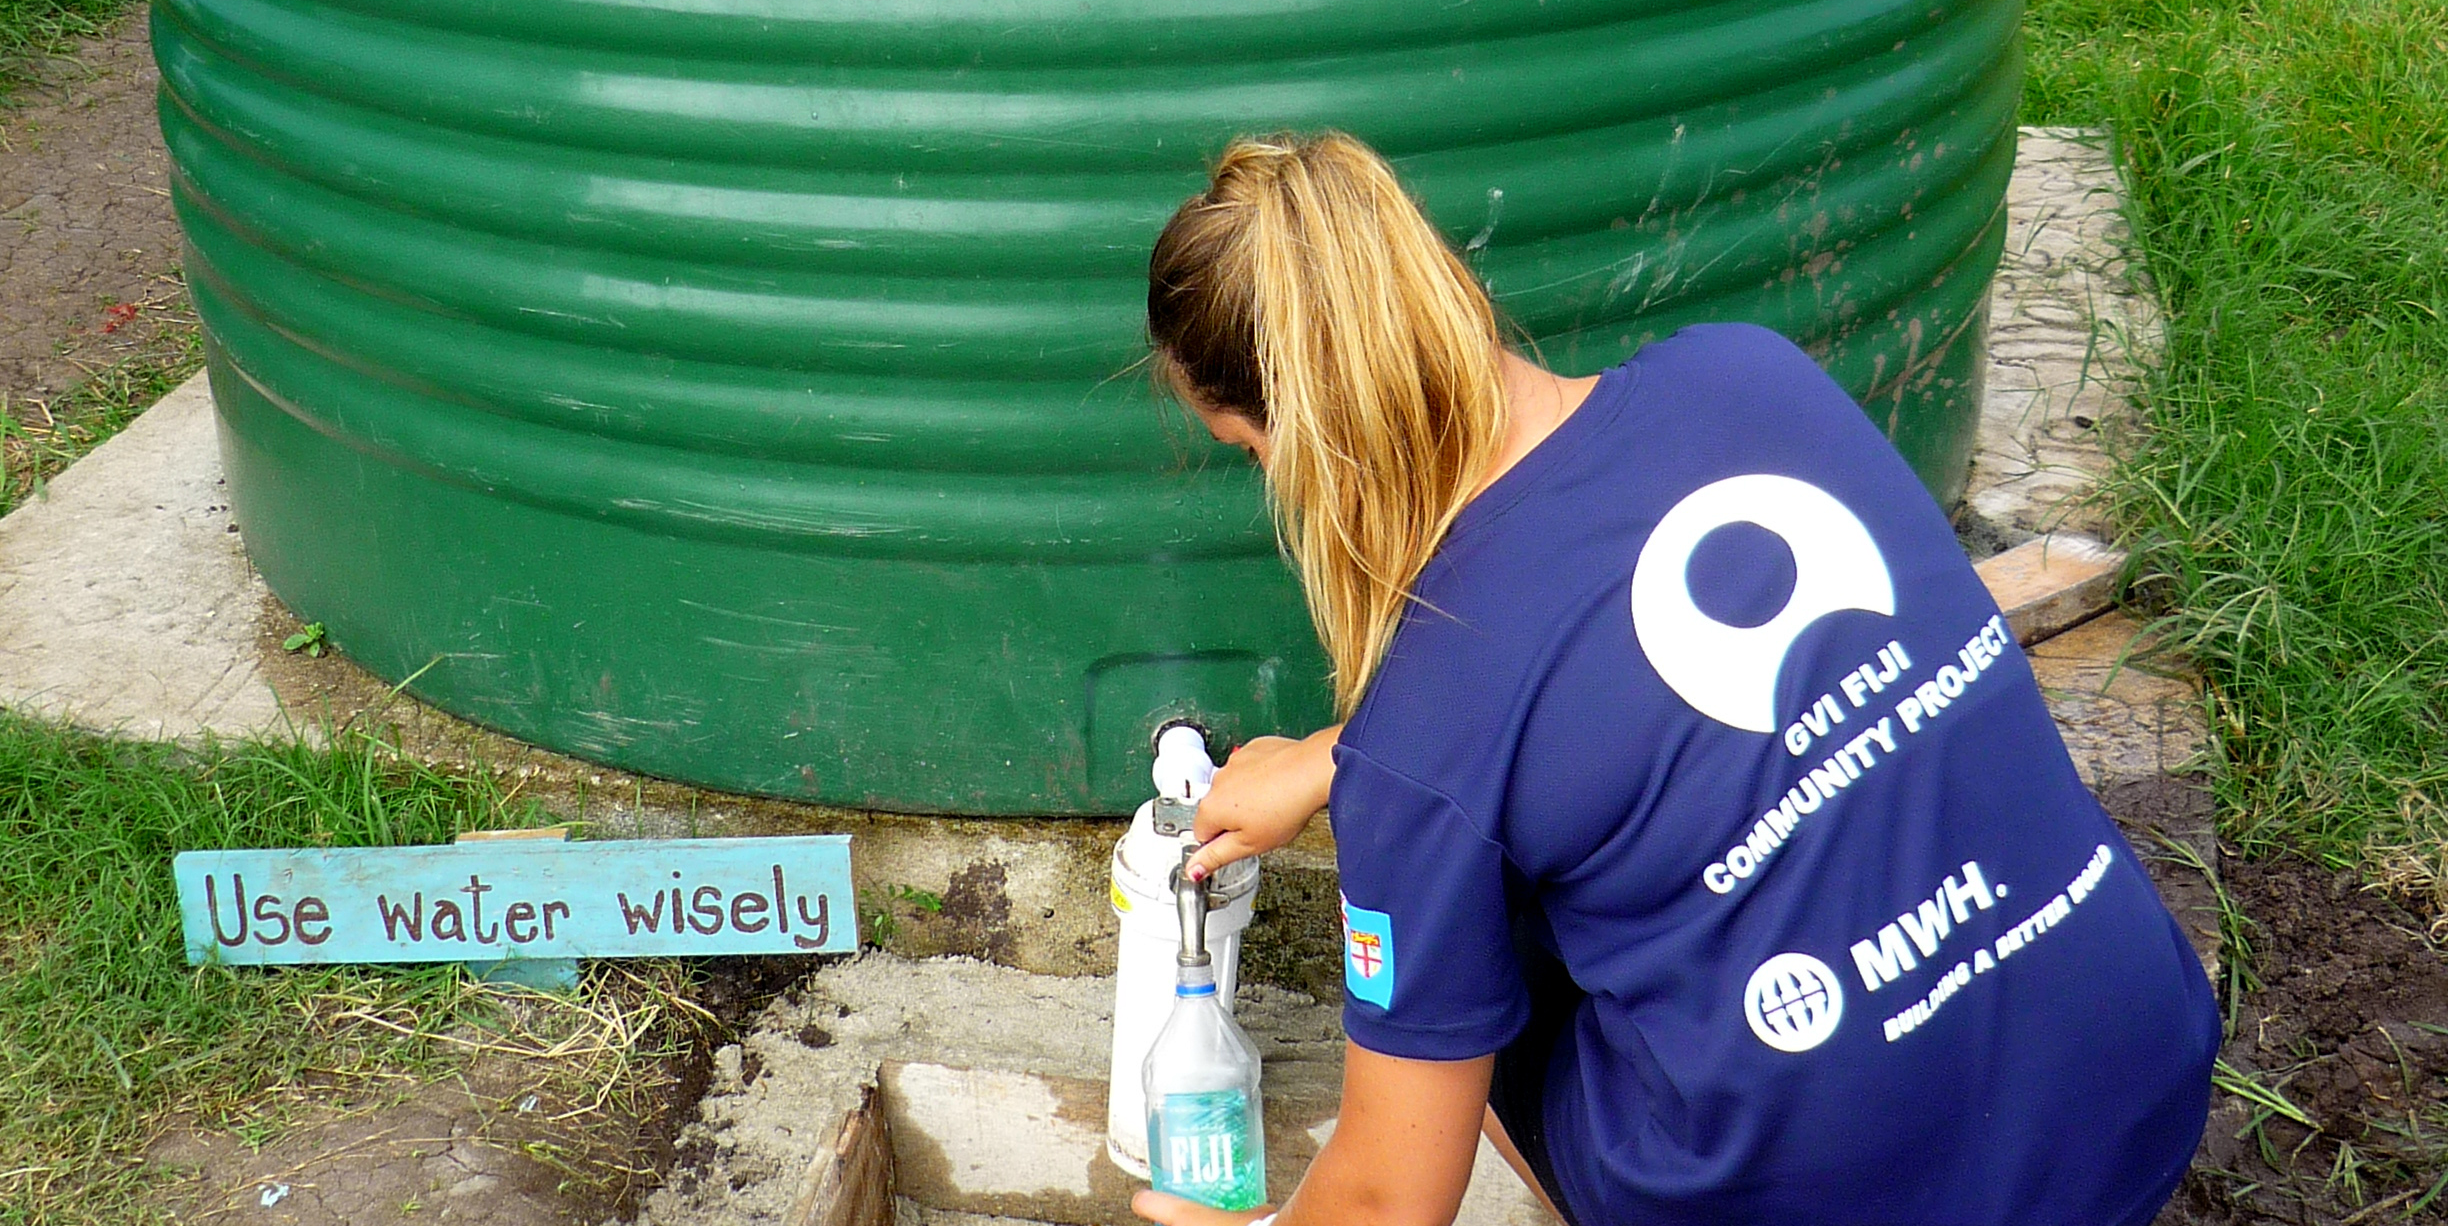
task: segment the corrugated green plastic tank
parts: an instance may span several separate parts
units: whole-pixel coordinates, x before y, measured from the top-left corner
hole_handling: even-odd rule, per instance
[[[904,811],[1004,814],[1120,813],[1143,799],[1150,730],[1173,714],[1205,717],[1225,740],[1325,723],[1324,665],[1242,459],[1194,437],[1138,368],[1149,243],[1231,133],[1339,126],[1383,149],[1555,367],[1590,373],[1692,320],[1755,319],[1806,343],[1864,403],[1945,503],[1959,494],[1978,400],[1985,286],[1998,258],[2019,83],[2015,0],[218,0],[156,0],[153,28],[190,285],[206,325],[230,491],[251,556],[275,592],[361,663],[439,706],[536,743],[651,774],[729,789]]]

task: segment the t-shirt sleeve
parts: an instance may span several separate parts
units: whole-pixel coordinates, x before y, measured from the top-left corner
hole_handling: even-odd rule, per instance
[[[1346,988],[1345,1026],[1350,1039],[1374,1053],[1413,1059],[1466,1059],[1496,1052],[1514,1038],[1529,1016],[1529,1001],[1511,938],[1502,851],[1452,800],[1341,745],[1330,805],[1343,898]]]

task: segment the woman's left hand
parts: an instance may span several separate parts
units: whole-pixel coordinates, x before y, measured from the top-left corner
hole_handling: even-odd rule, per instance
[[[1171,1195],[1144,1189],[1134,1195],[1131,1206],[1137,1215],[1163,1226],[1240,1226],[1270,1214],[1271,1210],[1265,1206],[1257,1210],[1241,1211],[1219,1210]]]
[[[1334,771],[1333,751],[1343,728],[1339,724],[1298,741],[1275,736],[1261,736],[1237,748],[1217,771],[1196,813],[1195,834],[1201,844],[1185,867],[1192,880],[1201,880],[1229,863],[1279,848],[1295,839],[1329,800]]]

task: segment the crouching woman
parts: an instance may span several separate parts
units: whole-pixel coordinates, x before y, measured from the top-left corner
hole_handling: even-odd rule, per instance
[[[1858,406],[1793,344],[1752,325],[1690,326],[1594,377],[1558,377],[1503,346],[1490,301],[1377,155],[1337,135],[1238,142],[1162,232],[1152,259],[1148,319],[1161,371],[1210,432],[1254,455],[1328,657],[1342,724],[1300,741],[1266,737],[1233,755],[1199,813],[1200,870],[1283,845],[1325,804],[1334,824],[1347,938],[1347,1059],[1340,1121],[1276,1226],[1451,1221],[1484,1133],[1563,1220],[1573,1223],[1860,1223],[1875,1226],[2144,1226],[2175,1188],[2203,1127],[2218,1024],[2205,975],[2124,840],[2075,773],[2020,650],[1927,492]],[[1216,1226],[1248,1219],[1145,1191],[1134,1208],[1169,1226]]]

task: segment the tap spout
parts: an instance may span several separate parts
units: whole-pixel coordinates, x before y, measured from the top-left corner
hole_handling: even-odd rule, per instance
[[[1177,962],[1180,967],[1206,966],[1211,962],[1206,947],[1207,918],[1210,908],[1210,883],[1206,880],[1189,880],[1180,865],[1170,873],[1170,882],[1175,892],[1176,908],[1180,931],[1180,943]],[[1187,864],[1193,849],[1186,848],[1185,857]]]

